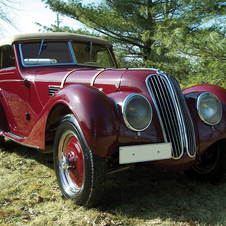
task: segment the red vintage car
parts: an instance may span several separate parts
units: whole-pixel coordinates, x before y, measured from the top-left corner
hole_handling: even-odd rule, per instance
[[[155,168],[172,171],[184,171],[188,176],[199,180],[216,183],[222,180],[226,171],[226,152],[225,148],[226,134],[226,90],[220,87],[209,85],[199,85],[186,89],[182,92],[178,83],[174,77],[156,69],[146,68],[118,68],[114,55],[111,44],[104,40],[93,37],[67,33],[39,33],[14,36],[0,41],[0,142],[2,146],[5,138],[12,140],[25,146],[47,152],[53,152],[54,165],[59,186],[64,196],[76,200],[78,205],[91,206],[97,204],[101,197],[104,187],[106,173],[110,173],[127,168],[131,165],[147,164]]]

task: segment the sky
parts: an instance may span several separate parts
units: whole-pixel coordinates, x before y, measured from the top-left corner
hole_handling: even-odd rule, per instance
[[[13,35],[25,33],[32,33],[39,32],[40,27],[37,25],[35,25],[35,21],[45,26],[50,27],[51,24],[56,24],[57,16],[56,14],[46,7],[45,3],[40,0],[14,0],[16,9],[9,12],[14,23],[16,27],[16,28],[7,25],[3,26],[5,27],[4,32],[0,33],[0,39]],[[75,20],[68,18],[64,17],[60,17],[61,22],[60,26],[68,26],[73,28],[76,29],[83,27],[80,23]],[[86,0],[82,2],[89,3],[95,1],[96,0]]]

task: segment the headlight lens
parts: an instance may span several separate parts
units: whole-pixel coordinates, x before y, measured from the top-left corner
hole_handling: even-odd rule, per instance
[[[142,131],[146,129],[150,124],[152,119],[152,109],[150,104],[148,100],[142,95],[133,93],[133,94],[128,95],[125,99],[123,103],[122,110],[123,117],[126,125],[129,129],[136,131]]]
[[[197,101],[197,109],[201,120],[207,124],[211,125],[215,125],[221,120],[222,114],[222,108],[221,103],[218,98],[217,96],[212,93],[208,92],[204,92],[200,94]]]

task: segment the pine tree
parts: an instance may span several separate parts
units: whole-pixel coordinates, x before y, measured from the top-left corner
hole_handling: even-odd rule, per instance
[[[117,50],[117,54],[125,65],[134,66],[141,64],[145,67],[155,67],[173,74],[178,78],[186,85],[190,80],[194,81],[194,77],[199,79],[195,82],[208,82],[210,78],[215,80],[211,83],[217,83],[224,78],[225,66],[225,56],[224,52],[225,46],[224,28],[219,25],[224,19],[226,4],[224,1],[214,0],[147,0],[107,0],[98,5],[94,3],[86,5],[82,4],[80,0],[70,0],[66,1],[58,0],[42,0],[49,6],[51,10],[60,14],[74,19],[84,24],[93,31],[93,35],[100,36],[112,42]],[[63,31],[73,31],[68,28],[61,28]],[[128,59],[134,59],[128,64]],[[87,29],[84,33],[90,33]],[[54,32],[54,27],[50,28]],[[127,56],[123,58],[122,55]]]
[[[189,61],[190,69],[189,73],[190,75],[187,84],[196,83],[204,83],[206,82],[223,86],[226,88],[225,78],[226,72],[226,56],[225,51],[226,47],[225,30],[225,23],[226,1],[221,1],[203,0],[189,1],[181,1],[181,12],[180,17],[166,20],[159,26],[155,36],[155,40],[161,40],[161,42],[165,47],[169,49],[172,54],[181,54],[181,56],[186,57]]]

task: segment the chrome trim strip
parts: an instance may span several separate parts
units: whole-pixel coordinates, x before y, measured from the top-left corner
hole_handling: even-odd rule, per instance
[[[10,132],[5,132],[4,134],[7,138],[10,138],[11,136],[12,140],[14,136],[14,138],[20,140],[18,139],[23,140],[25,139],[25,137],[14,134]],[[8,137],[8,136],[9,136],[10,137]]]
[[[33,146],[25,144],[22,143],[18,141],[13,139],[14,136],[16,138],[14,139],[19,139],[24,140],[25,138],[26,137],[21,137],[17,135],[13,134],[9,132],[3,133],[3,136],[6,137],[6,138],[11,140],[14,141],[14,142],[29,148],[39,149],[39,147],[37,146]]]
[[[98,71],[92,78],[90,84],[90,86],[94,86],[94,83],[98,75],[104,71],[108,69],[105,68],[103,69]]]
[[[128,68],[128,70],[153,70],[157,72],[155,73],[157,73],[161,72],[157,69],[155,68]]]
[[[69,75],[75,71],[82,70],[77,68],[75,69],[74,69],[68,72],[63,78],[61,82],[61,84],[60,88],[63,88],[66,80]]]

